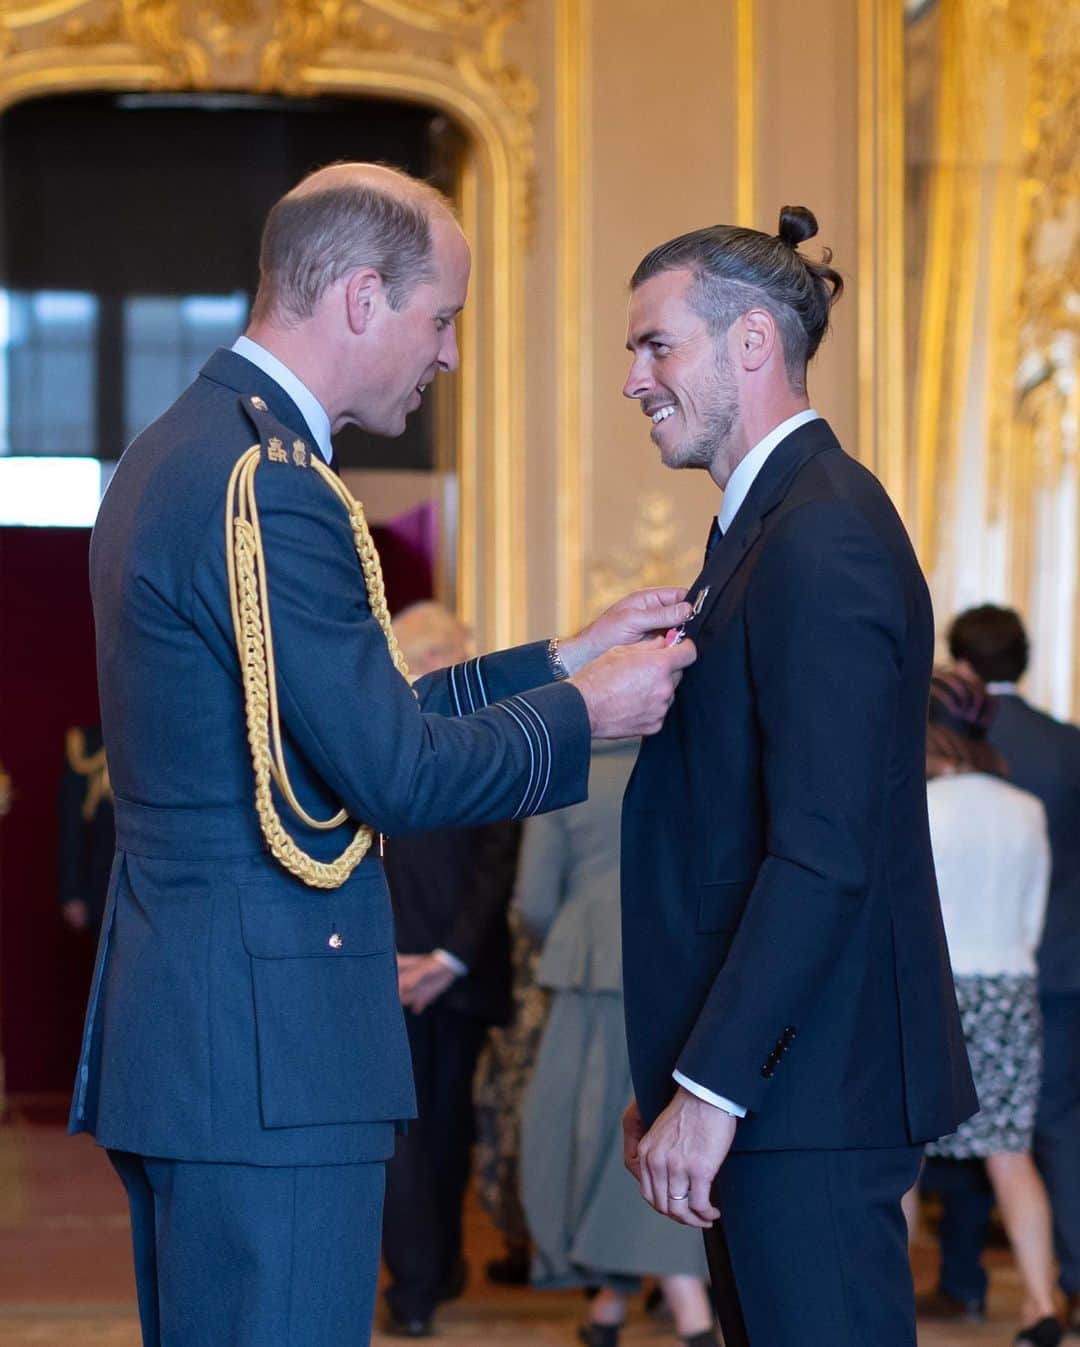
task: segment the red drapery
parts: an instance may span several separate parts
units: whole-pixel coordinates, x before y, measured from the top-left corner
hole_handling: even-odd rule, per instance
[[[95,938],[66,928],[57,905],[57,795],[64,759],[64,734],[70,725],[98,723],[92,615],[88,581],[89,529],[48,529],[0,527],[0,759],[13,782],[12,812],[0,822],[0,1031],[9,1093],[33,1094],[70,1090],[77,1058],[83,1011],[93,963]],[[432,595],[433,522],[409,517],[372,529],[383,562],[391,611]]]

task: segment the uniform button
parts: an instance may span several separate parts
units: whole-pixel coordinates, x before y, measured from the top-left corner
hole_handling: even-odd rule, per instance
[[[259,396],[251,396],[250,401],[251,405],[257,410],[265,413],[268,409],[266,402]]]
[[[340,950],[343,946],[343,939],[339,932],[335,932],[330,935],[327,943],[331,949]]]

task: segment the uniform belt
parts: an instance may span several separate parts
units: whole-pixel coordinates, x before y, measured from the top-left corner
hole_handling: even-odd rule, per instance
[[[179,807],[165,807],[142,805],[116,796],[115,802],[117,849],[148,858],[214,860],[239,859],[262,854],[266,851],[253,805],[203,805]]]

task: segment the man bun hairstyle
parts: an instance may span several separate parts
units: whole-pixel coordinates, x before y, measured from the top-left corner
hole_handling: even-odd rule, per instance
[[[435,278],[430,210],[434,204],[445,204],[441,193],[402,174],[395,173],[405,190],[400,193],[364,182],[335,181],[313,190],[302,183],[273,205],[264,227],[259,256],[260,281],[251,317],[258,321],[272,316],[290,323],[309,319],[326,290],[348,273],[370,266],[381,275],[388,303],[395,311],[404,307],[416,285]]]
[[[818,226],[815,216],[808,208],[800,206],[783,206],[780,211],[778,236],[788,247],[795,249],[818,233]]]
[[[819,263],[800,254],[798,247],[819,232],[816,217],[805,206],[784,206],[780,213],[778,234],[772,235],[743,227],[715,225],[687,233],[656,247],[641,260],[631,279],[632,290],[664,271],[687,269],[696,277],[688,296],[691,306],[704,318],[715,337],[723,336],[737,317],[754,307],[763,307],[772,315],[780,332],[788,378],[794,390],[805,391],[806,368],[828,330],[830,310],[843,291],[843,278],[830,266],[832,251],[826,248]]]

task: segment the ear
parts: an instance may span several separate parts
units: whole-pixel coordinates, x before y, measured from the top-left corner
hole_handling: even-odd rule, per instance
[[[356,271],[346,277],[345,286],[346,317],[351,331],[358,336],[367,331],[386,302],[382,277],[375,268],[368,267]]]
[[[761,369],[780,348],[780,341],[773,315],[765,308],[753,308],[741,316],[737,338],[737,357],[744,370],[751,372]]]

